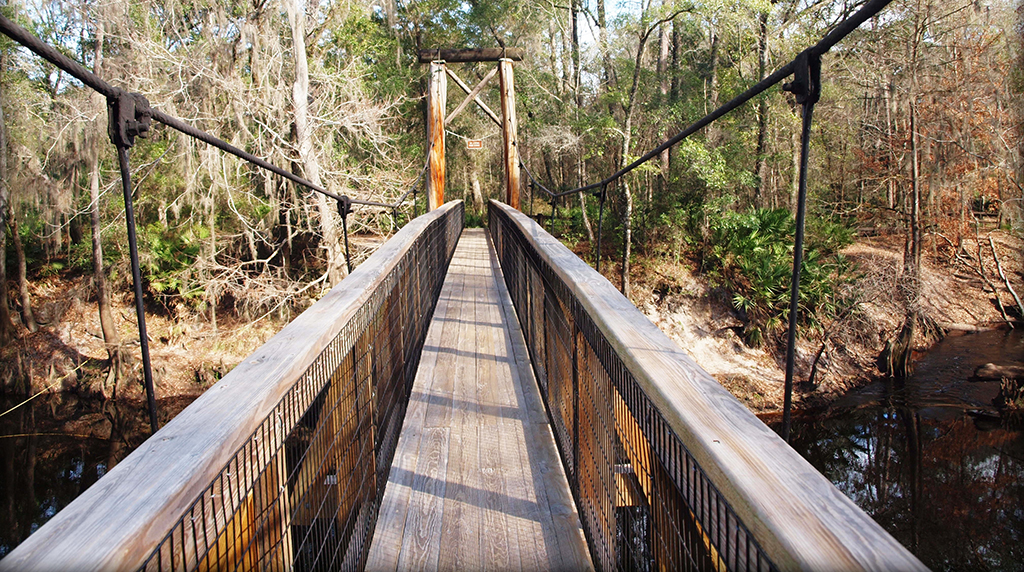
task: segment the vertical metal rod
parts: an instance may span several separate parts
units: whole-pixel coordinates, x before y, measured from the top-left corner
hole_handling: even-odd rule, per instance
[[[349,242],[347,226],[347,209],[342,215],[342,219],[344,239],[345,253],[347,269],[349,274],[351,274],[352,270],[351,258],[350,257]]]
[[[793,267],[792,275],[787,348],[783,421],[781,437],[788,442],[791,423],[792,395],[794,379],[796,334],[799,297],[799,284],[801,273],[807,190],[807,172],[810,134],[815,98],[810,98],[803,105],[800,166],[799,164],[799,181]]]
[[[116,145],[121,174],[132,271],[136,310],[143,366],[144,379],[147,396],[151,430],[154,434],[158,429],[157,409],[145,317],[141,275],[132,198],[132,186],[129,161],[128,149],[121,145]]]
[[[603,185],[600,192],[599,215],[597,239],[596,262],[596,271],[600,274],[601,254],[601,242],[604,210],[607,185]]]

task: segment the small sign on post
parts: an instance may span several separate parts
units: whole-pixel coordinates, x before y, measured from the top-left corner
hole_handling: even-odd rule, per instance
[[[483,140],[476,140],[470,139],[466,141],[466,145],[467,149],[483,149]]]

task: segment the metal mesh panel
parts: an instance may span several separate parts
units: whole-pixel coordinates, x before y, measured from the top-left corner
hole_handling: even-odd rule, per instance
[[[429,224],[355,315],[319,355],[166,536],[142,568],[146,570],[287,570],[304,571],[361,569],[365,561],[428,325],[463,226],[463,208],[460,204]]]
[[[540,257],[533,243],[501,209],[489,208],[489,227],[527,345],[596,568],[603,570],[740,570],[767,571],[776,569],[637,382],[569,288]]]

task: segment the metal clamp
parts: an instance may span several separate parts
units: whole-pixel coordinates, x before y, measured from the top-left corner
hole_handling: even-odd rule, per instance
[[[805,50],[798,55],[794,61],[794,76],[793,81],[784,83],[782,87],[784,91],[795,93],[797,104],[816,103],[820,97],[820,74],[821,64],[820,55],[810,50]]]
[[[130,148],[134,145],[135,137],[145,137],[152,125],[153,112],[146,98],[138,93],[130,93],[115,87],[115,94],[107,98],[108,108],[108,134],[112,143],[119,147]]]

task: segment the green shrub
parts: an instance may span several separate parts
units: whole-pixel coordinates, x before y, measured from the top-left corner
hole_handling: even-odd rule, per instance
[[[791,212],[783,209],[758,209],[740,213],[727,210],[712,209],[706,213],[707,233],[702,245],[705,270],[713,282],[724,287],[730,292],[734,307],[745,315],[747,339],[751,345],[759,345],[770,336],[784,330],[788,321],[795,225]],[[851,265],[839,251],[852,241],[852,231],[840,224],[827,221],[817,221],[807,226],[799,298],[801,325],[819,329],[823,323],[836,316],[847,304],[844,286],[853,280]]]
[[[201,250],[202,240],[209,234],[205,226],[190,226],[171,228],[159,223],[152,223],[144,228],[140,238],[145,247],[141,249],[144,274],[150,289],[154,294],[166,296],[178,295],[187,300],[202,299],[204,289],[192,279],[192,268]]]

